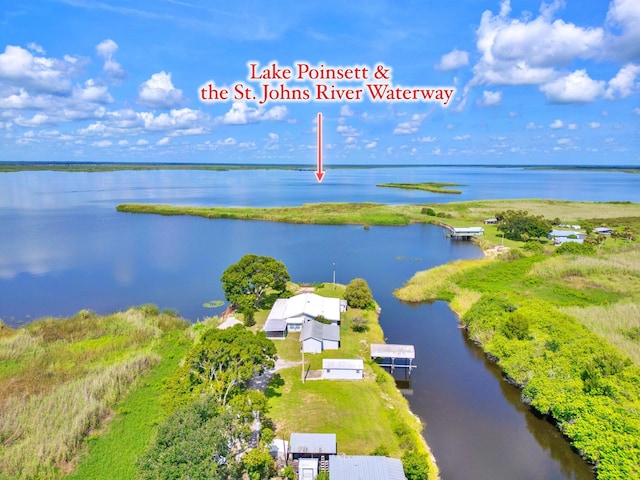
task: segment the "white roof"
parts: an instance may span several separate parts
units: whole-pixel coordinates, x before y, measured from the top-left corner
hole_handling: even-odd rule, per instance
[[[454,232],[457,233],[483,233],[484,231],[485,230],[481,227],[464,227],[460,228],[454,228]]]
[[[335,454],[337,450],[336,434],[308,433],[292,433],[290,440],[290,453],[321,454]]]
[[[303,293],[287,299],[277,299],[269,314],[268,319],[275,318],[286,319],[305,316],[313,318],[318,316],[322,316],[331,321],[337,322],[340,321],[340,299],[336,298],[323,297],[313,293]]]
[[[413,345],[387,344],[371,344],[371,357],[392,358],[415,359],[415,349]]]
[[[406,480],[401,460],[380,456],[365,456],[331,455],[329,458],[329,472],[331,480]]]
[[[364,369],[363,359],[323,359],[322,364],[322,369],[339,369],[360,370]]]

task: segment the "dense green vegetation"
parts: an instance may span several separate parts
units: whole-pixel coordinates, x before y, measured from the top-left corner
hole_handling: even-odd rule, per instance
[[[375,302],[373,298],[372,293],[368,284],[363,278],[355,278],[349,282],[349,283],[346,287],[344,294],[344,298],[349,306],[353,308],[364,309],[373,309],[375,306]]]
[[[156,348],[166,336],[185,328],[186,323],[172,315],[161,313],[153,305],[101,317],[86,310],[69,319],[42,319],[18,330],[4,332],[0,341],[0,382],[4,386],[0,391],[0,478],[23,479],[57,479],[70,468],[83,448],[87,437],[98,431],[113,414],[113,408],[141,378],[145,378],[163,363],[163,349]]]
[[[220,478],[240,478],[246,473],[253,479],[269,478],[275,471],[275,463],[265,450],[273,438],[267,416],[267,403],[265,395],[259,391],[247,389],[248,381],[274,365],[275,345],[261,332],[254,334],[243,326],[237,325],[224,331],[214,327],[205,330],[187,354],[184,362],[171,379],[165,401],[178,409],[159,426],[157,436],[138,462],[140,480],[182,479],[189,480]],[[254,428],[263,440],[255,450],[251,450],[250,443]],[[260,427],[254,427],[255,419],[260,419]]]
[[[461,261],[416,274],[404,287],[395,292],[399,298],[410,301],[445,299],[459,315],[471,339],[478,343],[500,366],[511,381],[522,388],[523,399],[541,413],[552,418],[580,452],[596,466],[598,479],[639,478],[640,460],[640,345],[633,333],[640,328],[640,244],[614,236],[588,244],[569,243],[557,248],[536,242],[514,243],[521,247],[503,253],[496,259]],[[620,229],[636,227],[640,222],[640,210],[635,206],[636,216],[611,215],[614,205],[603,205],[608,214],[592,222]]]
[[[274,293],[279,296],[285,292],[290,277],[284,264],[268,256],[260,256],[253,254],[246,254],[236,263],[228,267],[223,273],[221,280],[226,299],[244,315],[246,327],[253,325],[253,312],[262,306],[268,293]]]
[[[455,194],[461,194],[461,191],[449,188],[447,187],[459,186],[463,186],[465,185],[454,183],[428,182],[421,183],[391,183],[377,184],[378,187],[385,187],[405,189],[428,191],[432,193]]]

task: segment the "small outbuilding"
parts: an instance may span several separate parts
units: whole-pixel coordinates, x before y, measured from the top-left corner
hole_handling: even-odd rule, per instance
[[[300,458],[308,458],[327,459],[329,455],[335,455],[337,451],[336,433],[292,433],[290,438],[289,449],[289,454],[292,460],[297,460]]]
[[[306,353],[319,353],[325,350],[335,350],[340,348],[340,327],[335,324],[324,324],[314,320],[310,320],[303,324],[300,338],[302,351]]]
[[[362,359],[323,359],[322,366],[322,379],[343,380],[363,380],[364,364]]]
[[[593,229],[593,233],[598,234],[607,235],[607,236],[612,234],[613,230],[612,228],[606,227],[597,227]]]

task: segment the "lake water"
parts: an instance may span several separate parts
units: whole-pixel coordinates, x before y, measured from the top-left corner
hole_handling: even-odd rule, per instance
[[[276,223],[124,214],[114,211],[118,203],[136,201],[199,205],[270,206],[335,201],[414,203],[491,198],[543,198],[608,201],[613,200],[640,201],[639,176],[615,172],[522,170],[512,168],[448,167],[419,167],[351,170],[329,170],[322,184],[317,184],[312,172],[275,170],[214,172],[196,171],[157,171],[90,173],[28,172],[0,174],[0,319],[14,326],[45,315],[66,316],[85,308],[104,313],[143,303],[155,303],[164,308],[173,308],[192,321],[221,311],[202,307],[204,302],[223,298],[219,280],[224,269],[247,252],[272,256],[284,262],[295,282],[331,282],[334,263],[338,283],[362,276],[368,281],[382,309],[381,321],[388,343],[415,343],[417,368],[412,375],[411,409],[427,423],[425,434],[446,480],[476,478],[507,479],[593,479],[593,474],[550,424],[535,417],[519,400],[519,391],[502,380],[501,374],[465,336],[445,303],[418,306],[399,303],[391,294],[416,272],[459,258],[475,258],[482,254],[472,243],[451,241],[435,226],[382,227],[289,225]],[[375,187],[376,183],[437,181],[463,183],[463,195],[451,196]]]

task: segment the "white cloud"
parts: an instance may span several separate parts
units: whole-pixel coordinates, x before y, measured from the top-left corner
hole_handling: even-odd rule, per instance
[[[102,140],[100,141],[96,141],[92,143],[92,145],[100,148],[104,148],[112,145],[112,142],[109,140]]]
[[[152,75],[150,79],[140,85],[138,89],[138,99],[141,104],[151,108],[170,108],[178,106],[184,103],[183,94],[182,90],[175,88],[171,79],[171,74],[162,71]]]
[[[336,129],[336,132],[344,136],[352,138],[353,137],[359,136],[360,134],[354,127],[347,125],[338,125]]]
[[[640,73],[640,65],[631,64],[627,64],[620,69],[616,76],[609,81],[605,94],[605,98],[612,99],[625,98],[632,94],[638,87],[638,83],[636,83],[636,79]]]
[[[116,83],[122,80],[126,77],[126,73],[120,64],[112,58],[118,49],[117,43],[110,38],[99,43],[96,47],[96,53],[100,56],[104,58],[103,70],[107,75],[110,80]]]
[[[15,123],[22,127],[35,127],[47,124],[52,123],[50,118],[48,115],[41,113],[36,113],[32,118],[28,119],[19,116],[19,117],[15,118]]]
[[[423,136],[412,140],[414,141],[422,143],[431,143],[437,140],[437,138],[432,136]]]
[[[59,94],[68,93],[71,89],[71,82],[70,77],[75,73],[78,66],[78,59],[66,55],[63,60],[48,58],[41,56],[35,56],[29,51],[21,47],[8,45],[5,49],[4,53],[0,53],[0,80],[4,80],[18,87],[25,88],[30,88],[40,92],[47,92]]]
[[[266,110],[262,107],[257,108],[249,107],[247,103],[243,101],[233,102],[230,110],[223,116],[218,118],[218,121],[228,125],[242,125],[262,121],[280,121],[286,118],[288,111],[285,106],[276,106]]]
[[[577,124],[573,123],[571,123],[567,125],[567,128],[570,130],[577,130],[579,128]]]
[[[560,129],[564,127],[564,122],[559,119],[554,120],[549,126],[552,129]]]
[[[479,105],[484,106],[495,106],[499,105],[502,99],[502,95],[503,95],[501,91],[496,91],[496,92],[484,90],[483,93],[483,97],[478,102]]]
[[[639,109],[638,107],[634,109],[633,112],[634,113],[638,115],[640,115],[640,107]]]
[[[372,149],[376,147],[377,146],[377,142],[375,141],[374,141],[367,143],[365,146],[366,149]]]
[[[108,91],[106,86],[97,85],[91,78],[85,82],[84,87],[74,87],[73,96],[80,101],[92,103],[113,103],[113,98]]]
[[[526,126],[525,128],[528,130],[535,130],[543,128],[543,126],[541,125],[537,125],[533,122],[529,122]]]
[[[454,48],[451,52],[446,54],[442,56],[440,62],[436,65],[436,69],[446,71],[453,70],[469,64],[469,56],[468,52],[459,50]]]
[[[165,137],[156,142],[157,147],[158,146],[162,146],[166,145],[170,142],[170,138],[169,137]]]
[[[472,137],[468,134],[463,134],[465,135],[461,135],[455,136],[454,135],[453,140],[460,141],[468,140]]]
[[[629,60],[640,60],[640,3],[636,0],[612,0],[607,15],[607,23],[613,27],[618,27],[621,33],[618,36],[611,34],[608,39],[608,51],[612,56]]]
[[[126,146],[130,143],[126,140],[120,140],[119,142],[118,140],[118,145],[122,146]]]
[[[270,132],[267,139],[266,138],[264,149],[267,150],[278,150],[279,148],[279,135],[275,133]]]
[[[419,129],[424,120],[430,114],[413,114],[410,120],[406,122],[401,123],[394,129],[393,134],[398,135],[403,135],[416,133]]]
[[[552,103],[585,103],[590,102],[603,94],[605,82],[593,80],[587,74],[586,70],[577,70],[570,74],[547,83],[541,86],[540,89]]]
[[[28,49],[38,54],[43,55],[46,53],[43,47],[38,44],[34,42],[30,42],[27,46]]]
[[[140,146],[144,146],[149,144],[149,142],[145,139],[139,139],[136,143],[136,145]]]
[[[588,125],[590,128],[595,129],[600,128],[600,123],[598,122],[592,121],[594,122],[590,122]]]
[[[355,114],[354,113],[350,108],[348,105],[343,105],[340,110],[340,115],[343,117],[347,117],[352,116]]]

